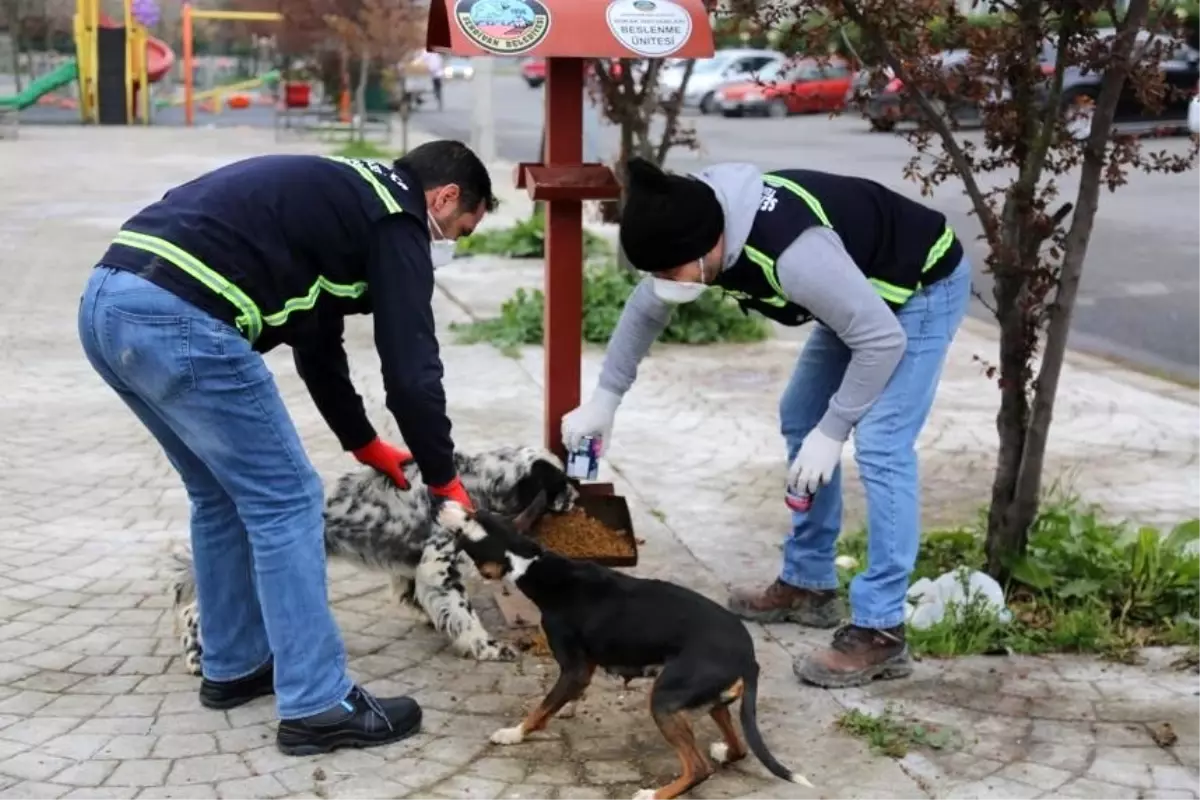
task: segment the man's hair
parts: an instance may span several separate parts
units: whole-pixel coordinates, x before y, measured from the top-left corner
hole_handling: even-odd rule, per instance
[[[494,211],[498,203],[492,192],[491,179],[486,167],[475,153],[464,143],[454,140],[434,140],[416,147],[395,161],[395,167],[404,170],[419,181],[425,191],[450,184],[458,185],[460,192],[459,206],[462,211],[473,212],[483,203],[487,211]]]

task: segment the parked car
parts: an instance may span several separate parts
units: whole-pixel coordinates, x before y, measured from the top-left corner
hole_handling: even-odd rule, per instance
[[[1191,134],[1200,134],[1200,83],[1198,83],[1189,102],[1188,113],[1188,129]]]
[[[1118,101],[1115,117],[1116,124],[1159,123],[1182,126],[1188,118],[1190,99],[1200,78],[1200,52],[1190,43],[1180,43],[1160,34],[1153,36],[1143,31],[1139,36],[1139,46],[1149,46],[1153,40],[1165,45],[1161,68],[1167,88],[1161,109],[1153,113],[1139,100],[1134,85],[1127,83]],[[871,86],[868,71],[862,71],[853,81],[848,93],[848,105],[861,105],[873,130],[890,131],[897,122],[917,120],[920,113],[914,102],[904,93],[903,81],[893,76],[879,90]],[[1103,75],[1097,72],[1087,72],[1080,66],[1069,66],[1064,72],[1060,105],[1064,113],[1071,112],[1069,128],[1074,136],[1086,136],[1091,127],[1090,109],[1098,96]],[[981,108],[979,104],[956,93],[952,71],[964,64],[969,56],[967,50],[951,50],[939,54],[943,68],[949,73],[947,83],[948,93],[932,99],[960,123],[970,124],[981,122]],[[1055,42],[1046,40],[1039,55],[1040,72],[1048,79],[1054,74],[1057,57]],[[1039,104],[1047,103],[1050,83],[1047,79],[1039,85],[1037,95]],[[1007,99],[1012,94],[1007,86],[999,85],[990,96],[997,100]],[[1114,37],[1116,30],[1110,28],[1099,31],[1101,39]]]
[[[1138,47],[1158,46],[1163,48],[1160,69],[1167,89],[1159,108],[1152,111],[1140,100],[1133,84],[1127,81],[1118,100],[1114,119],[1115,124],[1144,123],[1164,123],[1169,126],[1183,127],[1188,121],[1193,98],[1200,79],[1200,52],[1192,44],[1177,41],[1167,36],[1141,31],[1138,36]],[[1098,96],[1103,75],[1097,72],[1085,72],[1079,66],[1070,66],[1064,71],[1061,107],[1065,111],[1076,109],[1069,126],[1074,136],[1086,136],[1091,128],[1090,108]],[[1046,41],[1039,56],[1045,73],[1052,74],[1057,57],[1055,43]],[[1103,38],[1115,37],[1115,29],[1108,28],[1099,32]],[[1049,87],[1043,87],[1039,93],[1039,101],[1044,103]]]
[[[782,118],[792,114],[840,110],[844,107],[853,72],[845,59],[835,58],[825,64],[809,59],[793,62],[780,61],[770,64],[760,72],[758,80],[728,84],[716,92],[717,102],[723,115],[727,117],[740,117],[748,114]]]
[[[545,59],[541,57],[527,57],[520,66],[521,75],[530,88],[537,88],[543,85],[546,79],[546,66]],[[620,78],[622,68],[619,59],[610,59],[608,69],[613,78]],[[594,69],[590,61],[587,70],[589,77],[594,73]]]
[[[697,108],[704,114],[717,113],[716,92],[726,84],[750,80],[766,66],[785,60],[785,56],[777,51],[758,49],[729,49],[717,51],[713,58],[696,60],[683,96],[683,107]],[[671,98],[678,92],[685,70],[681,64],[660,72],[659,93],[664,100]]]
[[[530,88],[536,89],[544,83],[546,78],[546,64],[544,58],[538,57],[528,57],[523,60],[520,66],[520,74]]]
[[[873,131],[891,131],[898,122],[919,120],[921,111],[905,92],[903,81],[888,70],[889,79],[878,91],[869,85],[869,75],[861,71],[849,88],[847,94],[855,94],[857,98],[849,97],[847,105],[857,105],[864,113]],[[977,104],[955,92],[954,73],[969,59],[969,51],[965,49],[943,51],[936,56],[942,69],[946,74],[947,94],[932,98],[944,111],[962,123],[979,121],[979,109]]]
[[[474,74],[474,67],[469,58],[461,57],[452,57],[446,60],[443,69],[443,77],[447,80],[463,79],[468,80],[472,79]]]

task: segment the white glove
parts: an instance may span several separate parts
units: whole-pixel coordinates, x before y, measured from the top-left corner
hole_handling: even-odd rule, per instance
[[[831,438],[815,428],[804,439],[798,452],[790,467],[788,475],[788,486],[792,491],[814,493],[823,485],[831,480],[834,472],[840,463],[844,442]]]
[[[616,411],[622,396],[598,387],[589,401],[563,416],[561,426],[564,447],[569,451],[576,449],[585,435],[599,436],[601,440],[601,453],[606,449],[613,425]]]

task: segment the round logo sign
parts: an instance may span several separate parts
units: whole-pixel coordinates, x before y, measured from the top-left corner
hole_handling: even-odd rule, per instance
[[[484,50],[500,55],[517,55],[532,49],[546,37],[550,28],[551,18],[547,7],[538,0],[458,0],[454,6],[454,16],[459,27],[465,36]]]
[[[614,0],[607,6],[606,19],[612,35],[628,49],[644,57],[658,58],[667,56],[681,48],[687,42],[692,30],[692,20],[686,9],[671,0]]]

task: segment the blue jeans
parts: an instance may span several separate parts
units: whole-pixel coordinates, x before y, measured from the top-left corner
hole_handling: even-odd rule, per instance
[[[908,581],[916,561],[920,536],[919,476],[915,444],[932,407],[947,351],[965,314],[970,297],[971,267],[965,258],[950,276],[917,292],[896,314],[908,338],[905,353],[881,396],[857,424],[854,433],[855,456],[866,497],[868,544],[867,567],[853,579],[850,588],[851,623],[867,628],[888,628],[903,624]],[[831,330],[819,324],[805,345],[780,403],[781,426],[791,463],[806,436],[820,420],[841,383],[852,354]],[[843,525],[842,468],[837,468],[830,483],[817,492],[808,513],[792,512],[793,531],[785,544],[781,580],[793,586],[815,590],[835,589],[838,585],[835,564],[835,543]]]
[[[138,276],[101,266],[93,270],[81,300],[78,322],[81,342],[89,362],[155,437],[184,482],[191,506],[190,532],[201,621],[202,671],[209,680],[228,681],[254,673],[274,657],[274,681],[279,717],[289,719],[320,713],[340,703],[351,688],[344,645],[328,603],[323,528],[323,486],[308,458],[266,363],[237,330]]]

